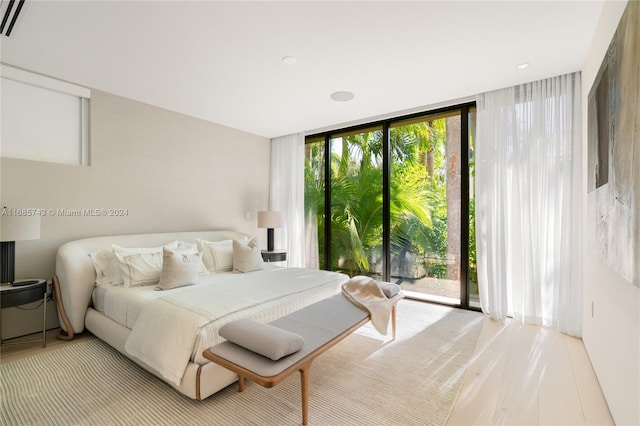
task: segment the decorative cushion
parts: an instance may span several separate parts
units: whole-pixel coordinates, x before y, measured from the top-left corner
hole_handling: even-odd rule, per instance
[[[237,240],[233,240],[233,270],[237,272],[242,272],[244,273],[262,269],[264,262],[261,253],[260,248],[257,243],[257,239],[255,237],[245,244]]]
[[[232,239],[214,242],[198,239],[197,243],[203,255],[203,261],[206,268],[209,272],[218,272],[231,271],[233,267],[233,252]]]
[[[283,357],[294,353],[303,348],[304,340],[302,336],[296,334],[271,325],[262,323],[249,319],[241,319],[230,322],[219,329],[219,335],[229,341],[261,355],[276,361]]]
[[[124,287],[131,287],[157,284],[159,280],[162,269],[163,247],[171,249],[177,248],[177,241],[164,246],[147,248],[127,248],[116,245],[112,245],[113,252],[118,264]]]
[[[163,253],[162,268],[158,284],[157,289],[162,290],[166,290],[184,286],[192,285],[196,283],[202,270],[202,265],[201,254],[195,253],[186,254],[178,250],[174,251],[163,247]]]

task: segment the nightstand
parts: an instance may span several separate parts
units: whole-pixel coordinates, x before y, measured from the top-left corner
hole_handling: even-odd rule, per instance
[[[15,307],[42,300],[43,309],[43,324],[42,339],[7,343],[3,342],[1,336],[2,327],[0,315],[0,343],[3,345],[20,344],[25,343],[42,342],[44,347],[46,347],[46,309],[48,294],[48,282],[44,279],[24,279],[20,280],[16,280],[13,285],[5,286],[0,286],[0,302],[1,308]]]
[[[262,257],[265,262],[277,262],[286,261],[286,252],[287,251],[275,249],[277,250],[270,251],[266,250],[262,250],[261,253]]]

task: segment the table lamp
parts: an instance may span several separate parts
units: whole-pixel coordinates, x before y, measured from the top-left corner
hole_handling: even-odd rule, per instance
[[[267,228],[267,247],[268,251],[274,251],[274,228],[283,228],[285,225],[284,218],[282,213],[277,211],[258,211],[258,228]]]
[[[0,216],[0,285],[11,285],[15,280],[15,241],[32,240],[40,238],[40,216]]]

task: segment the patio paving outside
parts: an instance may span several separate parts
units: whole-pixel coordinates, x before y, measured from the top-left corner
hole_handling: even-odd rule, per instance
[[[428,277],[417,279],[410,279],[393,277],[392,281],[399,284],[407,297],[428,301],[432,301],[440,303],[453,304],[460,304],[460,281]],[[478,296],[470,295],[470,305],[476,307],[480,307]]]
[[[395,282],[400,285],[403,290],[451,298],[458,299],[460,298],[460,285],[459,281],[428,277],[414,280],[398,278],[394,278]]]

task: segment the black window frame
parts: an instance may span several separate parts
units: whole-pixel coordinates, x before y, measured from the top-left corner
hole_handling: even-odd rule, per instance
[[[390,146],[390,130],[394,123],[412,119],[427,118],[433,115],[459,110],[461,122],[461,152],[467,155],[461,155],[461,216],[460,231],[461,235],[460,258],[460,304],[448,304],[440,302],[430,302],[471,310],[481,310],[469,304],[469,285],[468,281],[469,255],[469,192],[470,177],[469,172],[469,129],[469,112],[477,107],[475,101],[464,103],[403,115],[308,135],[305,136],[305,143],[316,143],[320,140],[324,140],[324,237],[324,263],[327,268],[330,264],[331,254],[331,151],[330,145],[332,137],[339,134],[356,132],[374,127],[381,127],[383,134],[383,224],[382,247],[383,258],[382,267],[383,281],[390,281],[391,261],[390,238],[390,180],[391,174],[390,159],[391,155]]]

